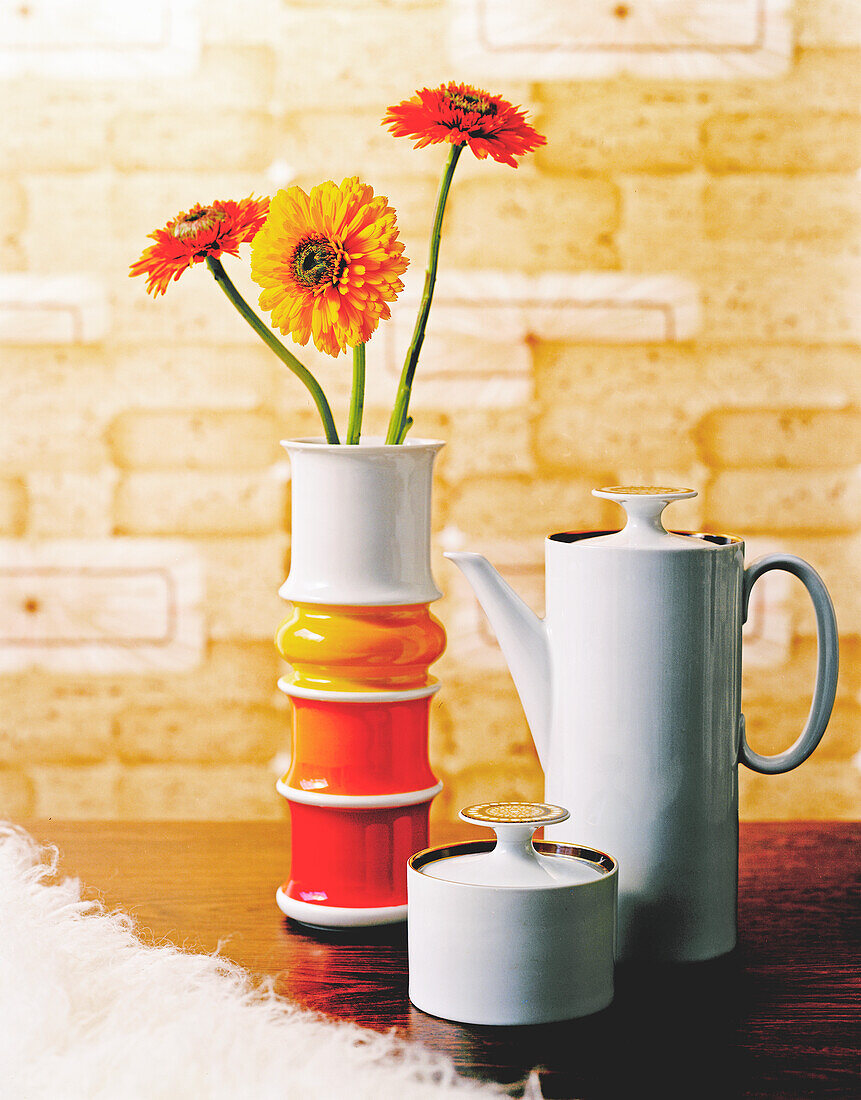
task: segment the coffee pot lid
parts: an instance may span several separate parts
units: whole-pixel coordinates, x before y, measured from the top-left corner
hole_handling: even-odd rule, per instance
[[[665,508],[674,501],[696,497],[698,493],[695,489],[658,486],[610,486],[592,490],[592,496],[611,500],[621,505],[626,514],[626,526],[620,531],[590,540],[591,545],[598,543],[612,543],[619,546],[650,549],[694,550],[702,548],[702,541],[668,532],[664,526],[661,517]]]
[[[476,804],[461,810],[459,816],[464,821],[492,828],[496,834],[496,845],[492,850],[435,859],[421,867],[421,872],[427,876],[451,882],[500,888],[545,889],[585,883],[602,878],[603,870],[587,860],[565,855],[547,855],[537,851],[531,838],[538,828],[560,823],[568,819],[570,813],[562,807],[543,803],[508,802]]]

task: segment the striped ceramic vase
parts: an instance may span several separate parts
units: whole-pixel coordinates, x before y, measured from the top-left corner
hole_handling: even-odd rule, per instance
[[[406,859],[427,845],[429,804],[442,787],[431,771],[428,756],[428,715],[437,684],[427,670],[445,648],[445,631],[428,606],[440,596],[430,570],[430,514],[433,459],[443,443],[418,439],[393,447],[371,439],[358,446],[330,445],[314,440],[285,441],[291,464],[292,500],[291,568],[280,594],[292,604],[292,612],[277,631],[276,645],[293,671],[278,682],[293,704],[292,764],[276,786],[291,806],[291,875],[277,892],[278,905],[287,916],[315,927],[355,927],[394,923],[406,917]]]

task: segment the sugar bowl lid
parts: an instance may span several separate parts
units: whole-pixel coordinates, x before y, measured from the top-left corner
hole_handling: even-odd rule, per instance
[[[465,854],[445,855],[422,865],[421,872],[426,876],[450,882],[498,888],[545,889],[576,885],[600,879],[604,871],[589,860],[567,855],[541,853],[533,846],[533,834],[539,828],[560,823],[568,819],[570,813],[561,806],[541,803],[509,802],[476,804],[461,810],[459,816],[464,821],[492,828],[496,834],[496,845],[492,850]]]

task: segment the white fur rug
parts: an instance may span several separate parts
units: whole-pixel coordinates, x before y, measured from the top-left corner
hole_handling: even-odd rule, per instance
[[[408,1043],[345,1024],[332,1024],[275,996],[268,987],[256,988],[248,973],[223,958],[143,945],[135,935],[130,917],[106,912],[99,903],[82,899],[78,880],[56,881],[57,850],[39,849],[24,831],[0,822],[0,1096],[5,1100],[282,1100],[433,1100],[500,1097],[507,1093],[458,1078],[449,1061]]]

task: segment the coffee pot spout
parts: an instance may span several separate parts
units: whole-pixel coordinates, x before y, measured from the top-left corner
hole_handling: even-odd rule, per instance
[[[471,585],[495,633],[508,664],[530,728],[541,765],[546,772],[549,755],[550,721],[552,702],[551,678],[552,674],[549,640],[546,625],[517,594],[482,555],[470,552],[449,552],[444,555],[456,564]]]

